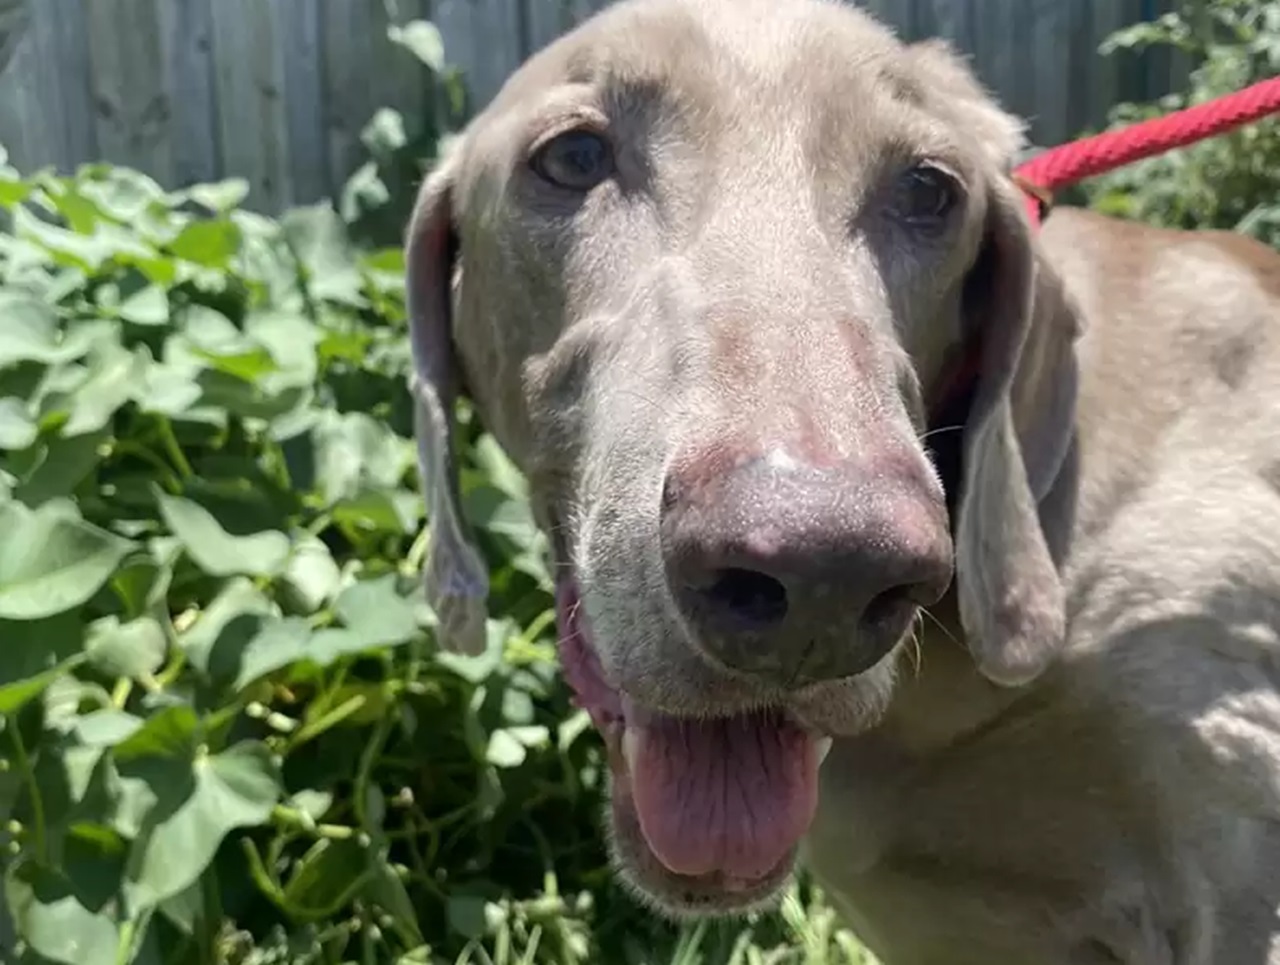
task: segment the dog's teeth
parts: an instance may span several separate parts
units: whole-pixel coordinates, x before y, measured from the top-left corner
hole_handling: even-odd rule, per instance
[[[816,750],[817,762],[820,766],[824,762],[831,750],[833,745],[833,739],[830,737],[823,737],[816,741]]]
[[[636,756],[638,751],[638,735],[634,733],[632,729],[628,727],[624,727],[621,743],[623,756],[629,770],[633,770]]]

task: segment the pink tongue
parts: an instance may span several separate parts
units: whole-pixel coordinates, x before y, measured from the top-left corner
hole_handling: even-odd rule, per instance
[[[707,721],[688,720],[657,716],[642,722],[629,715],[627,723],[633,744],[629,762],[632,791],[642,832],[656,857],[673,873],[690,877],[718,872],[737,878],[754,880],[766,876],[786,858],[812,822],[817,802],[817,763],[814,741],[804,730],[776,715],[762,713]]]

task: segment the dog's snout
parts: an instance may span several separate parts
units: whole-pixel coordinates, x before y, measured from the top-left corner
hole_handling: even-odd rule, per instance
[[[924,470],[893,470],[892,464],[914,466],[910,459],[865,459],[853,464],[818,469],[789,460],[761,458],[709,471],[707,460],[677,460],[664,486],[661,531],[663,557],[672,598],[698,646],[722,665],[778,683],[796,685],[855,675],[877,664],[903,637],[921,607],[937,602],[949,585],[952,569],[952,547],[941,493]]]

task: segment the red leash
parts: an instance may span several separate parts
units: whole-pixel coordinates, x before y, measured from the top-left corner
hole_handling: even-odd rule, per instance
[[[1160,117],[1051,148],[1018,167],[1013,175],[1028,196],[1028,211],[1033,223],[1038,226],[1050,206],[1053,192],[1080,181],[1146,158],[1202,140],[1280,112],[1280,81],[1279,77],[1256,83],[1240,91]]]

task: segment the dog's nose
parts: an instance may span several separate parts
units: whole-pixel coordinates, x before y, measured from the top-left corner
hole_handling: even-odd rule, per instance
[[[952,575],[952,545],[942,493],[919,460],[903,457],[821,469],[797,464],[791,459],[763,457],[720,471],[706,472],[706,460],[677,460],[664,483],[661,542],[670,592],[696,643],[715,660],[732,669],[778,684],[794,686],[855,675],[872,667],[902,639],[922,607],[937,602],[946,591]]]

